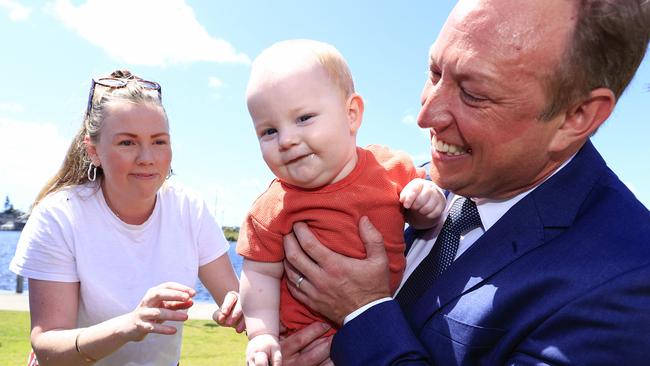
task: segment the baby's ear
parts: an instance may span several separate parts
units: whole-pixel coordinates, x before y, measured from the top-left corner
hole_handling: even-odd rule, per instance
[[[359,94],[353,93],[348,97],[347,104],[346,102],[348,120],[350,124],[350,133],[356,133],[361,125],[364,109],[364,104],[363,99]]]

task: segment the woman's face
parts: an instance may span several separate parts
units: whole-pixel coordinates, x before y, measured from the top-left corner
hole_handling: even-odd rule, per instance
[[[89,155],[95,165],[102,166],[104,177],[102,187],[107,200],[113,205],[154,204],[156,194],[169,173],[172,155],[169,128],[164,112],[160,107],[149,104],[136,104],[123,102],[113,104],[107,108],[107,115],[102,124],[98,141],[89,144],[88,149]]]

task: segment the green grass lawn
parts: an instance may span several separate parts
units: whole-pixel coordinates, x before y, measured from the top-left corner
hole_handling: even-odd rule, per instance
[[[189,320],[185,323],[181,360],[181,366],[187,366],[244,365],[246,341],[246,336],[238,334],[231,328],[223,328],[208,320]],[[0,311],[0,366],[25,366],[28,353],[30,349],[29,338],[30,321],[28,312],[10,311]]]

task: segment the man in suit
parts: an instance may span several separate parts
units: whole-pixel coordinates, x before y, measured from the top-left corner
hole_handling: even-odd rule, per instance
[[[430,75],[424,87],[418,125],[430,131],[433,145],[430,176],[439,186],[451,192],[448,199],[449,218],[437,228],[419,234],[407,256],[407,270],[395,300],[391,298],[381,237],[369,221],[362,219],[359,230],[369,253],[366,259],[345,258],[324,248],[304,223],[294,224],[294,234],[285,238],[287,277],[296,279],[291,291],[298,299],[343,327],[334,336],[330,356],[337,365],[437,364],[520,364],[647,365],[650,336],[650,213],[607,166],[589,139],[608,117],[644,56],[650,35],[650,2],[646,0],[591,0],[579,1],[459,0],[430,51]],[[285,362],[299,364],[300,352],[288,353]],[[453,222],[477,221],[452,230]]]

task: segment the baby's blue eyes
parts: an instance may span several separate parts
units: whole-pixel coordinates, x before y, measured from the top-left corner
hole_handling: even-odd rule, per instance
[[[261,129],[259,133],[260,138],[277,134],[279,132],[278,129],[274,128],[269,128],[265,129]],[[309,121],[311,119],[317,115],[315,114],[306,114],[300,116],[296,118],[295,123],[299,125]]]
[[[277,133],[277,130],[273,128],[269,128],[271,129],[267,129],[263,131],[262,132],[261,136],[269,136],[274,134]]]
[[[298,120],[300,122],[305,122],[315,116],[314,114],[307,114],[299,117]]]

